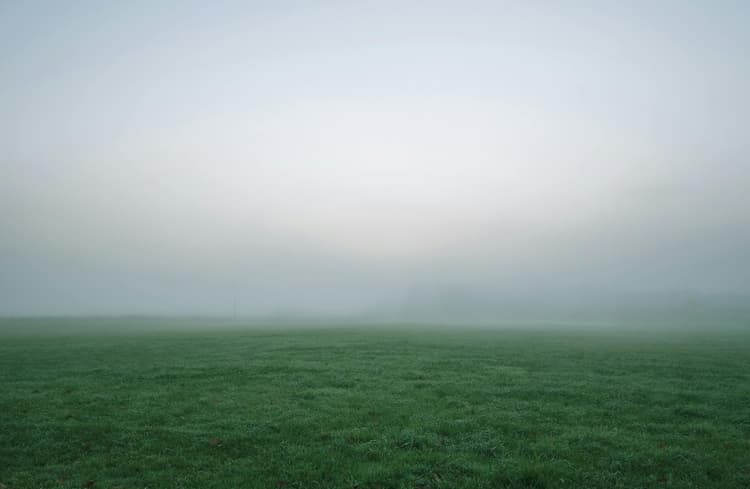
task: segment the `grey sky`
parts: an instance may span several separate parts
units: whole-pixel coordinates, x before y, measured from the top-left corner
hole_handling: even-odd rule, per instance
[[[750,4],[743,2],[146,2],[1,2],[0,11],[0,314],[155,313],[224,313],[235,299],[244,313],[353,311],[399,301],[420,289],[443,286],[536,296],[563,291],[693,291],[711,294],[750,293],[750,138],[747,133],[750,104]]]

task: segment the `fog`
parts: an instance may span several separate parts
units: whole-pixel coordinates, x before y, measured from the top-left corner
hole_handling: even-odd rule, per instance
[[[0,11],[0,315],[174,314],[247,315],[357,315],[450,318],[549,307],[585,308],[699,304],[743,306],[750,295],[750,57],[750,6],[745,2],[133,2],[111,5],[93,2],[4,2]]]

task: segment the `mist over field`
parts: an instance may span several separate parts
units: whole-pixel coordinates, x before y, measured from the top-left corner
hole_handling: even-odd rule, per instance
[[[706,1],[248,0],[0,1],[0,489],[269,489],[477,489],[750,488],[750,1]]]
[[[483,319],[516,315],[547,317],[586,310],[693,311],[744,311],[750,303],[750,91],[749,5],[742,2],[384,2],[361,2],[197,2],[62,3],[6,2],[0,4],[0,291],[0,316],[128,314],[278,316],[342,315],[412,319]]]

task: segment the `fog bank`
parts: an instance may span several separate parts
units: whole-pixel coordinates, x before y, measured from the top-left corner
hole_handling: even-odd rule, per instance
[[[747,136],[750,76],[750,7],[738,2],[632,2],[627,5],[586,2],[567,5],[486,2],[374,3],[311,2],[305,4],[156,2],[102,5],[74,4],[0,4],[0,273],[0,315],[200,314],[253,316],[366,315],[433,318],[498,317],[513,311],[691,307],[734,308],[747,304],[750,288],[750,141]]]

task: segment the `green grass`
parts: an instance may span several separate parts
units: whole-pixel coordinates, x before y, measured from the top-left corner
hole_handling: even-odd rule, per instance
[[[574,488],[750,488],[750,331],[738,329],[711,332],[689,331],[555,330],[386,328],[226,329],[182,331],[134,318],[132,330],[123,326],[127,321],[1,321],[0,332],[0,482],[10,489],[95,487],[100,488]]]

